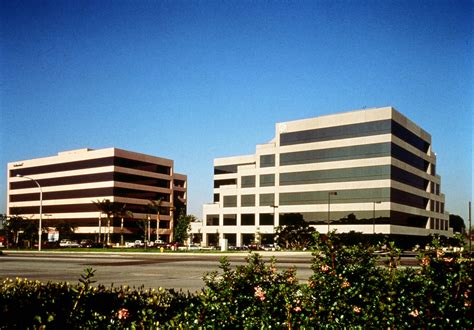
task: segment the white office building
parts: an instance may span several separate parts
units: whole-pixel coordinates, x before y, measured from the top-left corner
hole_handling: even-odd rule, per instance
[[[232,245],[239,246],[253,242],[256,238],[263,243],[273,242],[276,226],[285,225],[286,214],[299,213],[321,233],[329,231],[375,233],[424,236],[434,234],[450,235],[448,215],[444,210],[445,196],[440,192],[441,178],[436,173],[436,155],[431,147],[431,135],[391,107],[363,110],[280,123],[275,125],[275,138],[268,143],[257,146],[255,154],[214,159],[214,194],[213,203],[203,205],[203,223],[193,224],[192,233],[201,236],[203,245],[212,245],[224,238]]]

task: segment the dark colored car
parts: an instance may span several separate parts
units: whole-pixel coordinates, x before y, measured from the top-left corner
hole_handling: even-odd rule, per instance
[[[94,243],[93,240],[89,239],[83,239],[82,241],[81,239],[80,246],[84,248],[88,248],[93,247]]]

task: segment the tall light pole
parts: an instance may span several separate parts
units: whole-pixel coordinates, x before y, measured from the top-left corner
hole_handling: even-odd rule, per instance
[[[273,208],[274,228],[275,228],[276,221],[275,216],[275,209],[279,207],[278,205],[270,205],[272,206],[269,206]],[[273,237],[273,243],[274,247],[276,247],[275,238],[275,234]],[[278,225],[280,225],[279,221],[278,220]]]
[[[274,227],[276,223],[275,219],[276,221],[275,216],[275,209],[279,207],[278,205],[270,205],[270,206],[273,210],[274,225]]]
[[[15,175],[18,177],[27,179],[33,181],[38,187],[40,192],[40,196],[39,215],[39,219],[38,238],[38,251],[41,251],[41,246],[42,226],[42,189],[38,181],[30,177],[24,176],[20,174]]]
[[[375,234],[375,204],[381,204],[381,201],[374,201],[373,204],[373,234]]]
[[[328,214],[327,223],[328,229],[327,233],[329,234],[330,230],[330,205],[331,195],[337,196],[337,192],[333,191],[334,192],[328,192]]]

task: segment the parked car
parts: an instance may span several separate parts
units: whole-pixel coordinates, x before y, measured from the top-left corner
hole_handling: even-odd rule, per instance
[[[126,248],[130,248],[135,247],[135,242],[125,242],[125,246]]]
[[[80,244],[75,241],[71,240],[61,240],[59,244],[60,247],[80,247]]]
[[[151,247],[156,247],[158,248],[163,247],[167,247],[168,243],[167,243],[162,240],[154,240],[156,241],[152,241],[148,242],[148,246]]]
[[[145,246],[144,242],[140,240],[135,240],[134,245],[134,247],[139,247],[137,248],[143,247]]]
[[[81,239],[80,246],[84,248],[89,248],[93,246],[94,244],[94,242],[90,239],[83,239],[82,241]]]
[[[261,248],[266,251],[275,251],[276,249],[274,244],[264,244],[260,246],[262,247]]]

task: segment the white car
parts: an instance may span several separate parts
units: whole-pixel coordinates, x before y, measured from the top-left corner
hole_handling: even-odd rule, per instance
[[[134,247],[144,247],[144,245],[143,241],[139,240],[135,240],[134,245]]]
[[[75,241],[69,240],[61,240],[59,244],[61,248],[62,247],[80,247],[80,244]]]
[[[156,241],[151,241],[146,244],[150,247],[158,247],[162,246],[166,244],[163,240],[154,240]]]

